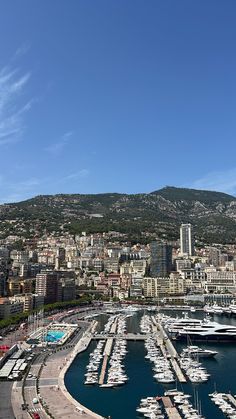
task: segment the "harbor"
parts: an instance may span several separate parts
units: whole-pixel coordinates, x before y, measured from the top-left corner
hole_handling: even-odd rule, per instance
[[[207,418],[221,418],[219,410],[209,398],[208,393],[212,393],[215,381],[220,383],[223,381],[223,390],[229,395],[229,390],[234,391],[233,386],[234,381],[233,368],[229,372],[228,377],[231,384],[227,385],[226,377],[224,377],[224,369],[227,364],[228,350],[228,346],[222,342],[220,345],[220,352],[218,346],[213,344],[209,345],[200,345],[205,348],[213,350],[218,353],[217,358],[201,358],[201,363],[206,369],[210,376],[207,382],[202,385],[191,383],[184,370],[179,366],[180,360],[180,355],[185,346],[183,344],[175,341],[171,342],[162,325],[160,326],[155,314],[150,313],[149,317],[153,325],[152,331],[141,331],[140,326],[141,319],[144,313],[141,311],[126,319],[127,329],[127,333],[123,333],[120,337],[124,338],[127,337],[127,353],[124,359],[124,369],[129,379],[122,386],[118,386],[115,390],[113,388],[97,386],[83,386],[84,379],[77,369],[77,384],[70,379],[71,372],[76,369],[77,361],[82,371],[88,364],[88,351],[78,356],[67,373],[65,379],[66,386],[70,393],[76,398],[78,393],[80,402],[94,411],[106,417],[110,416],[115,419],[120,419],[113,408],[113,404],[117,405],[121,404],[125,412],[122,416],[126,419],[134,419],[137,417],[135,413],[141,399],[152,395],[163,397],[166,390],[177,386],[181,392],[184,387],[184,393],[190,394],[193,398],[193,406],[195,406],[196,398],[201,401],[201,407],[202,415]],[[147,354],[146,350],[144,346],[152,334],[155,339],[155,346],[161,351],[161,356],[165,355],[170,362],[174,377],[174,382],[169,384],[160,383],[155,379],[150,360],[145,358]],[[104,340],[104,347],[109,338],[113,340],[113,348],[116,338],[109,336],[111,328],[103,333],[105,325],[107,324],[109,317],[104,315],[100,329],[92,337],[89,354],[95,349],[99,341]],[[175,410],[175,405],[168,410],[171,419],[182,417],[180,412]],[[104,385],[106,386],[109,366],[107,361],[106,366],[106,373],[104,373]],[[191,314],[194,318],[203,317],[202,313],[199,312]],[[230,347],[232,355],[236,352],[233,346]],[[138,336],[137,340],[128,338]],[[231,319],[231,325],[235,320]],[[112,350],[108,356],[111,357]],[[163,413],[167,415],[167,410]],[[109,403],[107,398],[109,394]],[[126,402],[127,398],[129,403]]]
[[[42,365],[33,363],[24,388],[24,397],[28,404],[28,413],[40,412],[40,417],[47,417],[45,409],[54,414],[56,419],[62,414],[62,401],[69,418],[85,414],[89,417],[120,419],[115,405],[122,405],[124,419],[138,419],[143,417],[176,419],[185,418],[220,418],[222,414],[235,419],[236,409],[234,378],[236,372],[233,361],[236,351],[233,345],[223,343],[215,344],[188,345],[178,340],[172,340],[168,330],[168,318],[172,319],[171,324],[174,328],[182,318],[185,322],[187,317],[182,313],[173,320],[168,313],[164,315],[143,310],[131,313],[118,312],[114,314],[104,313],[96,316],[96,321],[83,322],[85,329],[73,350],[69,350],[59,345]],[[204,317],[204,313],[194,312],[189,315],[189,322],[196,322]],[[13,386],[13,400],[21,395],[21,381]],[[227,320],[221,317],[222,323],[229,322],[231,328],[236,322],[233,318]],[[64,357],[57,355],[57,351],[68,354]],[[39,403],[35,406],[31,401],[37,398]],[[32,379],[34,375],[40,375],[36,382]],[[151,402],[153,396],[157,402]],[[231,359],[230,368],[227,360]],[[223,393],[222,400],[218,400]],[[183,403],[183,410],[179,407]],[[42,351],[42,360],[45,356]]]

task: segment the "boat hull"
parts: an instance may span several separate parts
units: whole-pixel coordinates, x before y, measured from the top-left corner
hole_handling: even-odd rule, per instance
[[[185,341],[189,339],[190,337],[191,341],[192,342],[196,342],[194,341],[201,342],[199,341],[206,342],[236,342],[236,336],[232,336],[212,335],[205,335],[189,334],[183,335],[185,334],[180,334],[175,337],[177,340],[181,340]]]

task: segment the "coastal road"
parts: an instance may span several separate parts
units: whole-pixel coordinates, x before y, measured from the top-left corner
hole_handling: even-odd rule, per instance
[[[44,366],[43,373],[39,380],[39,390],[40,394],[49,392],[53,392],[54,397],[58,396],[53,390],[54,389],[56,391],[58,387],[58,383],[59,367],[56,360],[60,359],[60,365],[62,365],[68,355],[70,354],[71,350],[80,339],[82,335],[88,326],[88,322],[81,323],[79,332],[67,343],[62,347],[58,347],[53,350],[50,348],[46,351],[40,353],[31,365],[29,373],[34,376],[38,376],[40,368],[43,363]],[[34,404],[33,401],[34,398],[38,398],[36,388],[36,380],[30,377],[26,379],[24,392],[25,396],[26,403],[28,404],[29,411],[33,412],[34,411],[39,413],[41,419],[48,419],[48,417],[40,404]],[[45,360],[45,358],[49,351],[49,355]],[[49,412],[51,410],[49,404]],[[54,365],[57,369],[55,371]]]
[[[29,418],[27,412],[22,410],[21,405],[22,401],[21,396],[21,386],[22,382],[18,382],[14,383],[14,389],[12,382],[2,382],[0,384],[0,419],[15,419],[13,418],[22,419]],[[60,354],[66,357],[71,351],[89,325],[89,321],[79,321],[78,314],[71,316],[73,320],[80,323],[80,330],[64,346],[63,348],[57,348],[55,356],[60,356]],[[28,403],[30,409],[38,409],[41,407],[32,403],[33,398],[37,397],[36,390],[36,381],[29,377],[26,381],[25,393],[26,399],[26,403]],[[38,355],[31,365],[29,373],[33,375],[37,376],[41,365],[43,363],[45,355],[49,352],[52,353],[52,348],[48,348],[44,351],[40,348],[36,347],[32,352]],[[0,343],[10,346],[21,341],[23,341],[26,334],[25,330],[20,329],[11,332],[0,341]],[[44,389],[57,386],[57,378],[48,376],[40,380],[41,389]],[[40,417],[49,419],[43,411],[39,411]],[[12,403],[14,406],[14,412],[13,410]],[[52,358],[49,355],[48,359]]]

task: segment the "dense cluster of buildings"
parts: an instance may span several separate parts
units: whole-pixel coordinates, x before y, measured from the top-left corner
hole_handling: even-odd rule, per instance
[[[78,294],[92,294],[96,299],[101,297],[123,299],[129,298],[156,299],[169,297],[210,293],[229,293],[233,295],[236,291],[236,246],[231,245],[225,246],[218,244],[210,246],[201,246],[194,242],[194,236],[191,224],[181,224],[179,241],[171,243],[157,240],[145,245],[138,244],[122,243],[118,233],[114,232],[107,233],[75,236],[65,235],[58,237],[50,235],[31,240],[20,238],[23,243],[21,250],[16,250],[16,245],[19,241],[19,237],[11,236],[0,242],[0,319],[26,311],[31,311],[40,307],[45,304],[74,300]]]

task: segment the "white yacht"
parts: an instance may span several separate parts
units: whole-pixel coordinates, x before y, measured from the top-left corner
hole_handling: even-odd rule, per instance
[[[182,352],[184,356],[186,355],[192,357],[212,357],[218,354],[218,353],[219,352],[206,349],[201,348],[198,346],[189,345],[186,349],[185,347]]]
[[[190,319],[186,313],[183,318],[170,318],[166,319],[163,323],[164,327],[172,337],[174,339],[186,339],[192,342],[195,340],[221,342],[219,341],[226,342],[236,341],[236,326],[225,324],[221,324],[217,322],[213,321],[208,317],[202,320],[198,319]]]
[[[164,326],[170,334],[175,334],[177,333],[185,327],[189,327],[193,326],[193,327],[201,325],[203,321],[199,319],[191,318],[189,318],[187,313],[186,313],[183,318],[169,318],[164,322]]]
[[[216,323],[218,322],[209,321],[205,322],[203,321],[199,323],[194,325],[185,325],[177,331],[175,328],[176,339],[186,339],[190,337],[191,341],[198,340],[204,340],[218,342],[225,342],[236,341],[236,327],[231,325]]]

